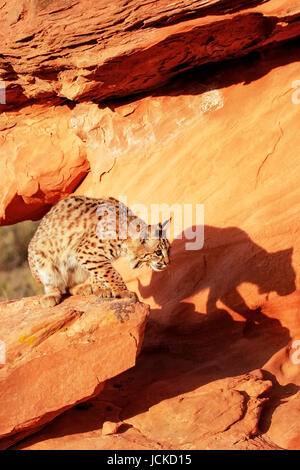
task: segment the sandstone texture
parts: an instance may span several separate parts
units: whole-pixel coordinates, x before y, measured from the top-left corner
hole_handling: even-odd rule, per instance
[[[51,112],[44,107],[34,107],[26,108],[18,112],[6,113],[0,113],[0,161],[1,183],[0,210],[0,223],[10,224],[21,221],[27,218],[38,219],[56,202],[62,197],[70,194],[88,173],[90,165],[86,157],[86,153],[74,132],[70,131],[69,118],[64,109],[53,107]],[[59,145],[61,140],[65,142],[63,146]]]
[[[0,367],[0,448],[6,448],[14,442],[35,431],[67,409],[100,393],[106,380],[133,366],[143,338],[148,312],[147,305],[121,300],[108,301],[91,296],[88,300],[77,297],[66,299],[63,303],[52,309],[41,309],[38,297],[15,301],[0,303],[1,326],[0,331],[1,341],[5,342],[6,360]]]
[[[13,446],[22,449],[299,449],[300,323],[300,302],[299,279],[300,261],[299,114],[300,110],[299,23],[299,2],[272,0],[263,2],[180,1],[172,3],[111,2],[107,5],[84,2],[18,2],[18,9],[3,1],[1,21],[6,32],[0,57],[1,74],[7,85],[7,102],[0,115],[0,163],[2,169],[0,215],[2,224],[17,222],[23,218],[38,218],[52,203],[72,191],[94,197],[108,195],[123,199],[134,211],[139,203],[150,211],[152,204],[192,205],[192,215],[184,217],[181,226],[174,216],[170,231],[171,263],[165,272],[132,271],[122,259],[116,264],[127,284],[151,309],[142,349],[134,368],[134,358],[118,370],[122,355],[116,357],[112,373],[99,381],[106,384],[100,394],[95,396],[96,381],[83,377],[86,388],[66,403],[53,404],[53,413],[83,401],[54,419],[38,433]],[[204,205],[204,244],[194,251],[185,249],[193,230],[200,232],[203,219],[196,216],[196,204]],[[85,311],[71,298],[59,307]]]
[[[154,381],[143,390],[147,380],[141,380],[142,371],[139,367],[136,374],[134,369],[108,382],[100,396],[87,401],[85,410],[75,408],[66,412],[37,434],[17,445],[15,449],[62,449],[66,450],[77,449],[120,449],[157,450],[180,449],[184,450],[205,449],[271,449],[276,450],[281,449],[267,437],[258,437],[257,425],[264,402],[268,400],[265,396],[272,386],[272,381],[263,379],[261,371],[257,371],[237,377],[212,382],[186,393],[181,393],[180,389],[184,382],[179,383],[170,378],[170,373],[166,374],[165,380]],[[185,385],[191,384],[191,377],[185,376]],[[149,368],[144,369],[144,374],[154,374]],[[155,361],[158,369],[158,361],[156,356]],[[104,421],[108,418],[110,422]]]
[[[104,2],[64,0],[14,0],[7,2],[1,0],[1,55],[0,68],[9,90],[9,100],[14,106],[18,99],[21,105],[29,99],[59,97],[73,101],[110,98],[142,91],[159,85],[181,71],[209,62],[240,56],[271,43],[287,40],[299,35],[299,18],[300,10],[298,1],[271,0],[267,1],[256,0],[231,2],[219,0],[202,1],[198,0],[178,0],[172,3],[161,0],[150,2],[115,0]]]
[[[299,35],[300,6],[298,1],[273,0],[265,1],[256,0],[232,2],[216,0],[203,1],[193,0],[142,2],[137,0],[104,2],[63,0],[0,0],[0,93],[2,98],[2,87],[6,89],[6,104],[0,103],[0,168],[1,173],[0,224],[9,224],[28,218],[38,219],[57,201],[74,190],[89,171],[91,155],[99,159],[105,168],[111,168],[113,153],[107,161],[102,151],[102,141],[118,138],[109,126],[111,116],[102,110],[101,118],[92,119],[96,111],[86,112],[86,108],[74,108],[75,118],[70,112],[78,102],[101,101],[142,92],[158,87],[180,72],[203,64],[239,57],[269,45],[282,43]],[[82,127],[100,137],[88,142]],[[150,116],[140,116],[151,121],[160,114],[159,109],[153,109]],[[124,134],[121,130],[121,138],[131,139],[131,133]],[[117,148],[117,155],[123,152],[121,141]],[[151,131],[144,138],[152,139]]]

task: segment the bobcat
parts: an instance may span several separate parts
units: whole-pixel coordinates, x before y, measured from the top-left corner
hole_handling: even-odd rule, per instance
[[[71,196],[60,201],[44,216],[38,228],[29,244],[28,253],[28,262],[34,278],[44,286],[45,294],[40,300],[42,307],[49,307],[54,306],[60,302],[63,294],[68,292],[72,295],[88,295],[93,293],[100,297],[136,298],[136,294],[128,290],[121,276],[110,263],[122,255],[130,260],[130,266],[134,269],[142,265],[147,265],[156,271],[164,270],[169,262],[170,244],[166,238],[165,227],[169,221],[154,226],[148,225],[132,213],[125,205],[112,197],[98,199],[81,196]],[[124,227],[129,227],[124,234]]]

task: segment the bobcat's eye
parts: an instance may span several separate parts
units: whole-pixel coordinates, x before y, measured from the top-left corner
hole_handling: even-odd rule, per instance
[[[155,253],[157,256],[161,256],[162,255],[162,251],[160,250],[156,250]]]

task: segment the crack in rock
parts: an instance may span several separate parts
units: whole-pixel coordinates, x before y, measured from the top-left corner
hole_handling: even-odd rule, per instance
[[[272,154],[273,155],[276,150],[279,143],[283,136],[284,135],[283,130],[279,121],[278,125],[280,130],[280,134],[277,139],[272,149],[266,156],[260,165],[257,172],[256,177],[256,186],[254,187],[257,187],[259,182],[259,177],[262,169],[266,162],[269,158]]]

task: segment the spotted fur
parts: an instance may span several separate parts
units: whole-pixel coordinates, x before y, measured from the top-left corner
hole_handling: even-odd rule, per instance
[[[83,196],[72,196],[58,202],[43,218],[29,245],[28,254],[29,265],[32,273],[36,280],[43,284],[45,293],[41,300],[41,304],[46,307],[57,305],[65,293],[87,295],[93,293],[101,297],[136,297],[135,293],[129,291],[120,275],[110,263],[121,256],[128,258],[133,269],[143,265],[147,265],[158,271],[165,269],[169,261],[169,243],[165,236],[163,225],[149,226],[135,215],[123,204],[113,198],[106,198],[96,199]],[[119,220],[125,218],[129,227],[136,226],[137,230],[130,229],[126,239],[119,231]],[[112,207],[117,217],[112,217],[108,210],[99,212],[99,207]],[[116,238],[107,238],[107,234],[115,228]],[[152,237],[154,231],[157,237]]]

